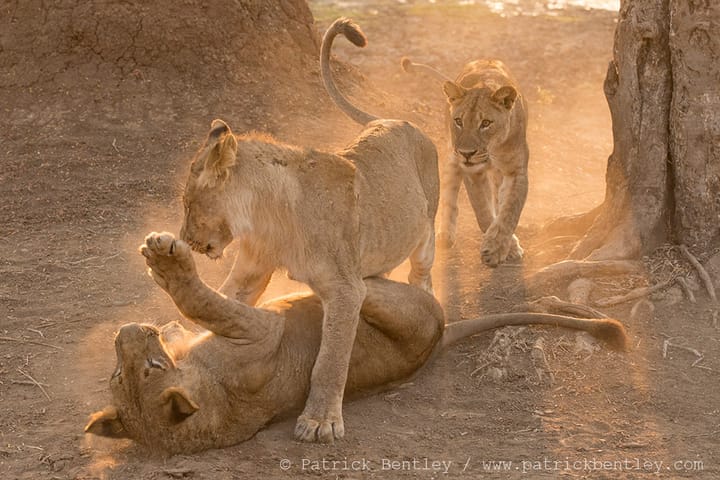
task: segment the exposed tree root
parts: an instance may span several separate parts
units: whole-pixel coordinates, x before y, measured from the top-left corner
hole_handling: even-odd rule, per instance
[[[613,226],[603,215],[599,216],[583,238],[576,244],[569,256],[570,259],[579,260],[601,261],[610,260],[633,259],[640,257],[641,245],[640,235],[635,224],[630,218],[630,214],[626,214],[620,224]]]
[[[578,278],[570,283],[567,289],[569,301],[576,304],[586,305],[589,304],[589,300],[593,289],[595,285],[590,279],[584,278]]]
[[[585,228],[585,234],[569,249],[568,259],[548,266],[531,276],[527,281],[528,288],[541,290],[559,283],[568,282],[585,277],[611,276],[637,274],[643,271],[642,264],[634,259],[639,258],[641,251],[641,236],[629,213],[622,214],[615,210],[608,212],[605,203],[582,215],[558,219],[547,225],[543,232],[543,237],[549,233],[565,235],[556,238],[568,238],[570,233],[577,233],[578,229]],[[580,304],[588,303],[590,292],[592,285],[576,283],[569,291],[573,303]],[[617,224],[612,221],[621,218]],[[586,277],[585,282],[591,282]]]
[[[717,298],[714,285],[709,275],[705,269],[700,263],[697,259],[688,249],[685,245],[679,245],[678,247],[681,252],[687,258],[697,271],[699,276],[701,279],[712,300],[717,303]]]
[[[604,204],[601,204],[589,211],[579,214],[557,218],[550,221],[543,226],[541,232],[541,237],[557,237],[580,236],[587,232],[602,210]]]
[[[630,318],[635,319],[640,312],[642,307],[646,307],[649,314],[652,314],[655,310],[655,306],[651,301],[646,298],[643,298],[636,302],[633,306],[630,313]]]
[[[631,291],[626,294],[609,297],[604,299],[600,299],[595,302],[596,305],[604,307],[616,305],[649,295],[654,292],[667,287],[673,281],[667,281],[651,286],[637,288]]]
[[[519,305],[513,310],[520,311],[526,311],[538,313],[547,313],[569,315],[576,316],[582,318],[608,318],[607,315],[597,310],[585,305],[564,301],[555,296],[546,296],[533,301]]]
[[[561,283],[582,277],[591,277],[636,274],[641,273],[643,269],[642,263],[638,261],[621,260],[588,261],[566,260],[551,265],[540,270],[526,279],[526,287],[532,290],[538,289],[543,290]]]

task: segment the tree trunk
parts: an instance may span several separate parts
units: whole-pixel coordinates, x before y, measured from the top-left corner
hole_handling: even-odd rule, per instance
[[[676,242],[686,244],[701,252],[717,246],[720,239],[720,3],[716,0],[676,0],[671,3],[671,27],[670,44],[673,78],[673,94],[670,119],[670,142],[673,171],[674,212],[673,221],[673,230]]]
[[[720,3],[713,0],[623,0],[616,29],[613,61],[609,65],[604,88],[611,112],[615,148],[608,160],[606,196],[602,208],[584,237],[570,254],[573,259],[601,260],[637,257],[668,241],[686,243],[698,252],[707,251],[720,240],[720,35],[711,32],[720,22]]]

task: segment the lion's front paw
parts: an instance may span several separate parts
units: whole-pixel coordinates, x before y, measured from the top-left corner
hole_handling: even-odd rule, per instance
[[[310,413],[310,408],[306,407],[302,415],[298,418],[295,429],[295,436],[297,440],[308,442],[331,443],[336,439],[341,439],[344,435],[344,427],[341,409],[332,409],[324,414],[316,414]]]
[[[507,261],[518,262],[523,258],[524,253],[524,249],[520,245],[519,241],[516,235],[513,235],[511,239],[511,245],[506,259]]]
[[[513,236],[502,236],[489,230],[484,237],[481,249],[481,258],[484,264],[490,267],[495,267],[506,260],[513,244]],[[520,255],[522,255],[522,249],[520,249]],[[519,249],[519,244],[516,245]]]
[[[159,233],[153,232],[145,237],[145,242],[140,248],[140,252],[145,258],[153,278],[163,289],[168,290],[171,282],[190,276],[195,275],[195,267],[190,247],[183,241],[175,238],[173,234],[166,232]]]

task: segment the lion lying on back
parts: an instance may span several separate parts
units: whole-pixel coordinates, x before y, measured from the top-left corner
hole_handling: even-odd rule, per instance
[[[123,326],[115,338],[117,367],[110,380],[112,404],[93,416],[84,431],[112,438],[131,438],[153,451],[164,454],[185,453],[231,445],[248,439],[269,422],[301,409],[310,388],[311,372],[320,346],[323,312],[321,301],[314,295],[279,299],[260,308],[254,308],[212,290],[198,277],[189,245],[167,233],[149,235],[141,249],[154,279],[171,297],[184,316],[210,331],[188,339],[189,333],[175,322],[162,328],[134,323]],[[352,351],[345,392],[357,393],[407,378],[427,361],[434,352],[472,334],[505,325],[548,324],[585,330],[619,348],[625,348],[626,338],[622,325],[614,320],[589,320],[543,314],[501,314],[445,325],[442,309],[432,296],[416,287],[379,278],[367,278],[365,283],[367,290]]]
[[[441,181],[441,217],[437,235],[439,247],[449,248],[454,244],[457,219],[457,200],[461,182],[464,183],[479,226],[484,233],[481,254],[482,261],[491,268],[507,260],[518,260],[523,256],[523,251],[514,233],[527,196],[528,186],[528,147],[526,139],[527,117],[527,103],[517,89],[517,84],[504,64],[496,60],[480,60],[468,63],[454,82],[433,68],[404,58],[402,62],[403,69],[408,72],[419,71],[428,73],[444,82],[443,89],[448,100],[447,128],[450,138],[450,157],[445,165]]]

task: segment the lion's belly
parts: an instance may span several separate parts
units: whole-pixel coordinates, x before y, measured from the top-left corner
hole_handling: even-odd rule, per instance
[[[361,179],[360,202],[361,211],[360,224],[360,232],[361,270],[364,277],[380,275],[400,265],[430,233],[432,222],[431,216],[428,211],[428,202],[418,178],[405,172],[391,172],[387,174],[399,180],[391,183],[369,182],[365,179]]]

